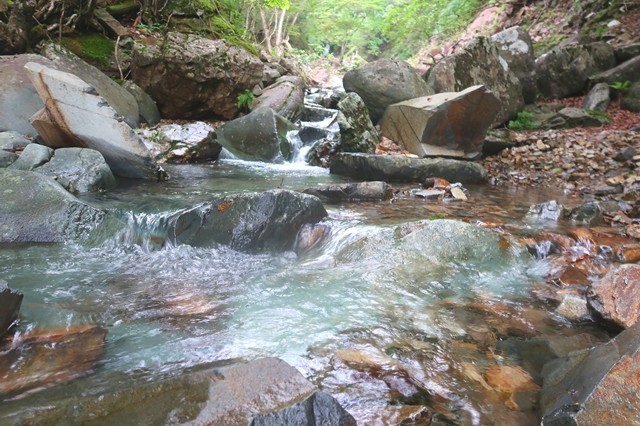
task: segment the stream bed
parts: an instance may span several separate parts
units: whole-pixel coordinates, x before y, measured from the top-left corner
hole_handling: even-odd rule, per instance
[[[399,187],[394,201],[327,205],[326,236],[307,253],[245,254],[220,246],[203,248],[163,245],[154,239],[154,233],[171,214],[205,201],[215,195],[280,188],[299,190],[317,185],[343,181],[323,169],[296,165],[268,165],[226,160],[212,165],[168,167],[172,180],[162,183],[122,182],[115,191],[83,198],[87,203],[111,211],[129,225],[123,229],[103,228],[94,240],[81,244],[10,246],[0,247],[0,277],[25,295],[17,334],[24,336],[37,329],[53,329],[96,324],[106,329],[106,351],[92,370],[91,377],[108,391],[119,386],[113,374],[153,376],[217,360],[271,356],[282,358],[335,398],[363,425],[395,424],[408,419],[415,424],[539,424],[537,399],[540,388],[540,368],[546,359],[529,342],[544,339],[573,339],[577,336],[594,343],[607,337],[589,324],[570,323],[532,295],[532,288],[544,282],[549,263],[530,254],[517,236],[559,226],[555,223],[527,222],[524,218],[531,204],[563,197],[557,194],[469,186],[470,200],[454,202],[432,201],[404,195],[407,188]],[[521,378],[523,384],[513,387],[502,382]],[[476,225],[500,223],[499,231]],[[28,403],[29,395],[11,395]]]

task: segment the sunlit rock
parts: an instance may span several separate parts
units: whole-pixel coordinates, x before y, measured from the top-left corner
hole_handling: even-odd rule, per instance
[[[535,59],[533,42],[527,30],[518,26],[505,29],[491,36],[491,40],[499,47],[501,57],[506,61],[509,67],[520,81],[524,100],[527,104],[535,102],[537,91],[535,76]]]
[[[618,327],[627,328],[639,322],[640,316],[640,274],[640,266],[633,264],[625,264],[617,267],[613,267],[603,278],[597,281],[592,285],[588,301],[590,309],[594,311],[597,316],[605,321]]]
[[[402,146],[411,153],[423,157],[446,156],[446,157],[473,158],[478,157],[482,152],[484,137],[500,109],[500,105],[496,97],[483,86],[472,86],[458,93],[443,93],[409,100],[389,106],[380,123],[382,134]]]
[[[359,95],[355,93],[349,93],[343,99],[338,102],[338,108],[337,121],[340,131],[340,139],[337,150],[343,152],[358,152],[373,153],[377,144],[381,141],[379,133],[372,123],[367,108]]]
[[[141,140],[135,133],[96,91],[95,89],[74,75],[49,68],[36,63],[28,63],[25,67],[29,72],[33,83],[46,105],[45,109],[36,115],[37,119],[33,121],[34,126],[38,122],[47,123],[37,128],[45,140],[52,139],[52,146],[70,146],[91,148],[101,152],[114,174],[122,177],[156,179],[166,177],[165,173],[158,167]]]

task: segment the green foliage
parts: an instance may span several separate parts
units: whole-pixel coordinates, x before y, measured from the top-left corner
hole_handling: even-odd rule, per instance
[[[517,114],[517,119],[509,121],[507,128],[514,130],[529,130],[538,128],[542,125],[538,122],[534,121],[535,114],[526,111],[522,111]]]
[[[446,214],[444,213],[431,213],[428,218],[428,220],[433,220],[444,219],[446,218]]]
[[[622,92],[622,93],[626,92],[630,89],[632,82],[628,80],[623,82],[619,81],[614,82],[609,85],[611,89],[612,89],[618,92]]]
[[[166,24],[156,23],[147,24],[140,22],[137,26],[137,28],[143,31],[148,33],[155,32],[165,33],[167,30],[167,26]]]
[[[237,105],[240,111],[248,111],[249,108],[252,102],[254,101],[255,97],[251,90],[247,89],[245,91],[240,94],[237,98]]]

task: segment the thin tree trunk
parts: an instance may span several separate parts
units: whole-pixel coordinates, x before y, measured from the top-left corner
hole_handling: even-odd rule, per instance
[[[262,23],[265,41],[266,43],[268,52],[271,53],[272,49],[271,40],[271,32],[269,26],[267,22],[266,15],[264,9],[260,9],[260,15]]]
[[[276,46],[276,53],[278,58],[282,57],[283,51],[283,40],[284,24],[286,16],[286,10],[282,9],[280,13],[279,19],[277,20],[276,33],[276,38],[275,42]]]

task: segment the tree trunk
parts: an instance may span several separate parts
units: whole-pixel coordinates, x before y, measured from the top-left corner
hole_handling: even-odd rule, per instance
[[[263,29],[265,42],[266,42],[268,52],[269,52],[270,55],[272,51],[271,38],[271,33],[270,28],[267,22],[266,15],[264,9],[260,9],[260,15],[262,22]]]
[[[279,18],[276,23],[276,38],[275,43],[276,51],[276,55],[279,59],[283,54],[283,39],[284,25],[286,14],[286,10],[282,9],[279,14]]]

